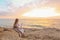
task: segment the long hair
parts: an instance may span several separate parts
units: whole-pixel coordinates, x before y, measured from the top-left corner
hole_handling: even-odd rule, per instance
[[[17,28],[17,26],[19,19],[16,18],[13,26],[15,28]]]

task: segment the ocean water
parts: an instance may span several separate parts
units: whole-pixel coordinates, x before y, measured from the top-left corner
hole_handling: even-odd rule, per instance
[[[14,22],[14,19],[0,19],[0,27],[12,27]]]
[[[9,28],[13,27],[14,21],[15,23],[15,19],[0,19],[0,27],[5,27]],[[27,23],[28,26],[28,22],[26,23],[25,21],[27,20],[21,19],[19,20],[19,24],[21,24],[23,23],[22,27],[23,25],[24,27]]]
[[[32,20],[28,19],[20,19],[19,22],[19,24],[24,24],[21,26],[26,27],[33,27],[31,28],[38,27],[51,27],[60,28],[60,19],[47,19],[49,20],[45,19],[47,20],[43,19],[45,20],[41,19],[40,20],[36,20],[32,19],[34,20],[30,19]],[[3,27],[12,28],[14,23],[15,19],[0,19],[0,27]]]
[[[15,19],[0,19],[0,27],[7,27],[7,28],[12,28],[15,20]],[[35,21],[34,20],[32,21],[32,20],[25,20],[25,19],[21,19],[19,20],[19,24],[24,24],[22,26],[24,26],[24,27],[35,27],[40,25],[36,25],[38,23],[34,24]],[[34,22],[33,21],[34,21]]]

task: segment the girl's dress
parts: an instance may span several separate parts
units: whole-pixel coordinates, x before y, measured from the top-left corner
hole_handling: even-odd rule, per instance
[[[18,27],[14,28],[15,31],[19,33],[19,36],[24,37],[24,28],[23,30],[22,25],[17,24],[16,26]]]

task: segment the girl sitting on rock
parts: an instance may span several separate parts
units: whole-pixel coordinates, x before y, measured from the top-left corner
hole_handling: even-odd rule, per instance
[[[19,19],[15,19],[15,22],[13,28],[16,32],[18,32],[20,37],[24,37],[24,29],[22,28],[22,24],[19,25],[18,21],[19,23]]]

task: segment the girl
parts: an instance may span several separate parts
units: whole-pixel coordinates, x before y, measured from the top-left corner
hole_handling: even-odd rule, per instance
[[[22,27],[22,23],[20,26],[18,22],[19,20],[20,19],[16,19],[13,27],[14,30],[19,33],[19,36],[24,37],[24,29]]]

